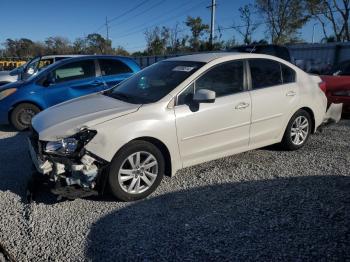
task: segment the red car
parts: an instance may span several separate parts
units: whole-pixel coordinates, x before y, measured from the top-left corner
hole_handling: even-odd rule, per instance
[[[343,117],[350,118],[350,61],[345,61],[337,66],[332,70],[331,75],[326,75],[320,76],[326,85],[326,95],[328,99],[329,104],[332,103],[343,103],[343,113],[342,111]]]

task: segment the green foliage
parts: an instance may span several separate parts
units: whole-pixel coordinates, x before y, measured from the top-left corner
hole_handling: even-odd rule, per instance
[[[190,47],[192,51],[199,51],[203,49],[206,45],[207,40],[203,41],[203,38],[208,35],[209,26],[208,24],[204,24],[202,23],[202,19],[199,17],[192,17],[188,16],[186,21],[185,23],[188,28],[189,26],[190,32],[191,30],[192,35],[189,39]]]
[[[33,57],[38,55],[61,54],[111,54],[128,56],[129,54],[123,47],[119,46],[114,49],[110,40],[107,40],[99,34],[93,33],[95,34],[90,34],[86,37],[82,38],[83,37],[78,38],[72,43],[66,38],[58,36],[49,37],[43,42],[34,42],[28,39],[23,38],[19,39],[7,39],[3,44],[4,47],[3,56],[10,57],[28,58]]]

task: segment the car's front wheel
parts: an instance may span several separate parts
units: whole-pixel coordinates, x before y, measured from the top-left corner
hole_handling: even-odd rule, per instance
[[[133,141],[128,144],[118,152],[112,161],[109,173],[109,184],[113,195],[120,200],[125,201],[135,201],[146,197],[152,193],[158,186],[163,178],[165,165],[163,156],[161,152],[157,147],[150,143],[145,141]]]
[[[287,149],[288,150],[296,150],[304,146],[308,139],[310,135],[312,126],[311,123],[311,119],[310,114],[306,111],[302,109],[301,109],[294,114],[290,120],[284,134],[283,139],[281,145],[282,143],[283,148]]]
[[[10,117],[11,124],[19,131],[22,131],[27,129],[30,127],[32,118],[41,111],[38,107],[32,104],[28,103],[24,103],[17,105],[13,110]]]

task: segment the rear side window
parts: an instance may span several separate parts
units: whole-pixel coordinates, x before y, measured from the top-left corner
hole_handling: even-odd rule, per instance
[[[95,65],[93,60],[84,60],[63,65],[63,66],[58,68],[53,72],[55,79],[55,83],[60,83],[75,80],[87,78],[96,76],[95,75]]]
[[[106,59],[100,59],[99,62],[102,76],[114,75],[124,73],[132,73],[132,70],[124,63],[118,60]]]
[[[272,60],[264,59],[251,59],[250,61],[249,59],[249,64],[251,73],[252,83],[252,88],[254,89],[258,89],[273,86],[282,84],[282,76],[280,63]]]
[[[283,82],[284,84],[288,83],[292,83],[296,81],[296,74],[294,70],[287,66],[283,64],[281,64],[282,74]]]

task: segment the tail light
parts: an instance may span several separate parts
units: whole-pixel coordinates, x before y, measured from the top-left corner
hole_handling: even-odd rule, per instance
[[[326,86],[326,82],[320,82],[319,85],[320,88],[325,94],[327,89]]]

